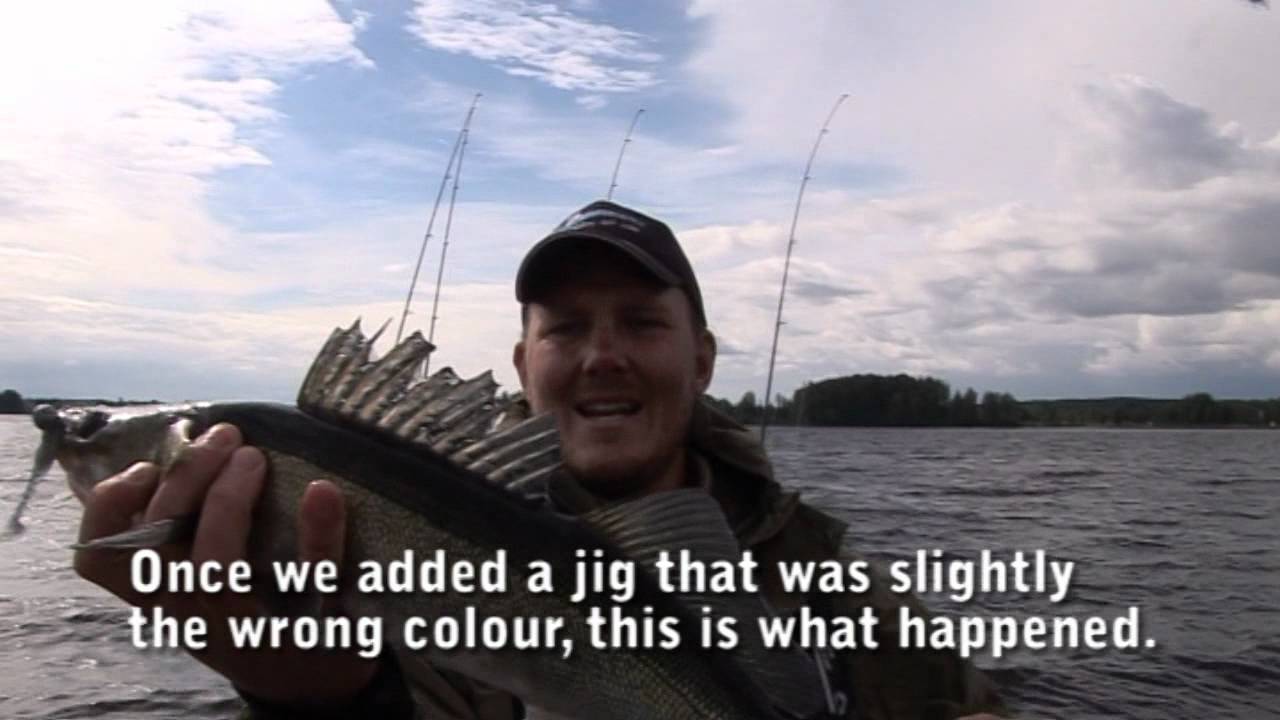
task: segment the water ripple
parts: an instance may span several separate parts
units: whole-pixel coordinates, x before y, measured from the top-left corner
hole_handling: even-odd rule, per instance
[[[803,491],[806,498],[849,523],[848,543],[881,563],[912,558],[917,548],[946,550],[948,558],[974,559],[983,548],[1005,556],[1016,550],[1046,549],[1051,557],[1077,562],[1071,593],[1058,605],[1039,595],[981,595],[962,606],[942,595],[927,595],[924,600],[941,613],[1115,617],[1132,605],[1142,608],[1142,633],[1158,641],[1155,648],[1141,652],[1017,650],[1000,659],[978,656],[1019,716],[1031,718],[1276,718],[1280,684],[1280,514],[1280,434],[1265,432],[1210,431],[798,429],[778,427],[770,433],[770,451],[780,480]],[[136,651],[123,632],[128,609],[73,574],[66,542],[75,535],[79,509],[53,477],[39,488],[28,515],[28,532],[0,541],[0,715],[22,719],[229,717],[239,705],[225,682],[179,651]],[[19,496],[37,436],[27,419],[0,418],[0,511]]]

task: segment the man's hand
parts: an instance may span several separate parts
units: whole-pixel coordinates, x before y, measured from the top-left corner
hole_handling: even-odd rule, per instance
[[[161,479],[157,466],[142,462],[98,484],[87,499],[79,535],[80,543],[129,529],[137,517],[146,522],[200,512],[195,539],[190,547],[170,545],[157,549],[164,561],[217,561],[225,567],[233,561],[245,558],[253,511],[267,474],[265,456],[256,448],[244,446],[236,427],[220,423],[196,440],[189,455]],[[199,615],[208,625],[207,647],[191,654],[245,691],[266,701],[289,704],[309,704],[350,699],[369,683],[377,667],[376,660],[360,658],[355,651],[302,651],[292,647],[277,649],[243,649],[234,647],[226,622],[229,617],[252,617],[262,614],[262,606],[253,594],[222,593],[137,593],[130,584],[130,553],[79,550],[73,559],[76,572],[135,606],[161,608],[168,615],[181,620]],[[345,507],[340,490],[330,482],[318,481],[306,488],[298,520],[300,561],[330,560],[341,565],[345,528]]]

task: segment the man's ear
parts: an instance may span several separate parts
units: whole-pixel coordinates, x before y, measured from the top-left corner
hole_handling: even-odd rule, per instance
[[[697,341],[695,364],[695,371],[697,386],[699,394],[705,393],[711,382],[713,376],[717,349],[715,337],[709,330],[704,328],[700,331]]]
[[[522,339],[514,344],[512,360],[518,376],[521,387],[527,397],[527,371],[524,352],[525,348],[525,341]]]

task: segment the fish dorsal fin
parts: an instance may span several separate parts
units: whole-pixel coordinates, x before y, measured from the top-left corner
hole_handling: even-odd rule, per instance
[[[742,554],[737,540],[716,500],[704,490],[691,488],[659,493],[590,511],[580,517],[619,547],[626,556],[637,561],[655,575],[660,552],[667,551],[671,560],[678,563],[681,551],[685,550],[710,570],[717,565],[739,563]],[[825,697],[821,672],[812,657],[800,649],[765,649],[759,630],[758,618],[775,614],[762,595],[746,592],[720,593],[708,592],[680,593],[681,601],[699,616],[703,605],[709,607],[715,617],[736,617],[740,643],[733,651],[735,658],[757,682],[777,708],[797,717],[808,717],[822,709]]]
[[[309,369],[297,399],[298,408],[307,414],[362,430],[372,430],[444,456],[459,465],[480,473],[491,481],[517,491],[545,477],[559,462],[559,442],[548,415],[504,423],[499,431],[494,428],[497,419],[514,415],[520,399],[500,400],[496,394],[498,386],[489,370],[465,381],[448,366],[425,378],[418,378],[418,371],[435,347],[415,331],[380,358],[373,357],[372,346],[386,326],[369,338],[364,337],[358,319],[350,328],[334,330]]]

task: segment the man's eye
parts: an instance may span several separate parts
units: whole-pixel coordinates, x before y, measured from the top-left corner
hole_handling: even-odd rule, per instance
[[[655,329],[665,327],[667,323],[662,318],[650,316],[642,316],[640,317],[635,317],[630,320],[630,324],[634,327],[640,329]]]
[[[545,331],[547,335],[568,335],[576,332],[581,323],[571,321],[564,321],[551,324],[547,327]]]

